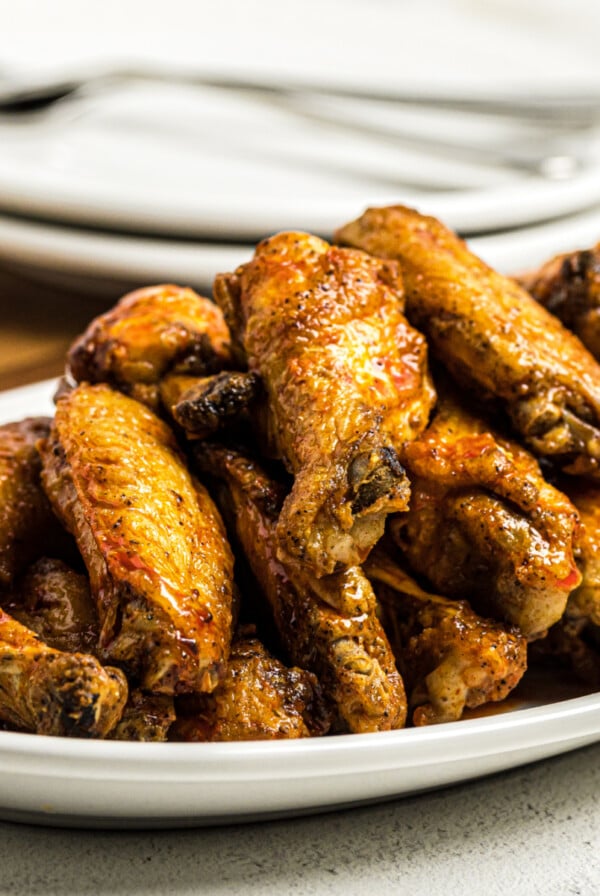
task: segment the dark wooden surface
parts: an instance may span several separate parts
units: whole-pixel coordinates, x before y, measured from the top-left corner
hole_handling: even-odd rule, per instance
[[[49,286],[42,285],[21,274],[16,274],[0,265],[0,391],[59,375],[63,369],[66,350],[76,335],[81,332],[92,318],[112,305],[118,296],[97,297]]]

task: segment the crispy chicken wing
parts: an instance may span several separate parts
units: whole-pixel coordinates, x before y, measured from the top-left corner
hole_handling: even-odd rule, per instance
[[[197,699],[194,714],[178,718],[171,732],[171,739],[189,741],[222,741],[297,738],[326,734],[330,721],[330,716],[325,707],[318,682],[314,675],[299,668],[288,668],[268,652],[258,639],[251,637],[234,641],[224,680],[213,694]]]
[[[527,667],[527,642],[517,629],[508,628],[497,622],[477,616],[465,601],[451,601],[443,597],[426,593],[403,571],[381,547],[377,547],[368,558],[365,569],[375,584],[385,626],[390,635],[399,666],[408,690],[413,723],[417,726],[460,719],[465,708],[474,708],[488,702],[503,700],[520,680]]]
[[[161,694],[148,694],[138,690],[131,692],[121,718],[109,735],[109,739],[143,742],[164,742],[168,739],[169,731],[176,718],[173,697]]]
[[[518,280],[533,297],[555,315],[571,330],[576,334],[596,359],[600,359],[600,243],[593,248],[560,255],[550,260],[538,270],[521,276]]]
[[[318,577],[360,563],[382,533],[386,515],[408,505],[409,485],[398,459],[397,448],[425,428],[434,395],[427,371],[425,340],[403,318],[401,289],[397,269],[357,251],[332,247],[322,240],[302,233],[281,233],[258,245],[254,259],[231,275],[220,275],[215,282],[215,297],[224,310],[234,338],[244,347],[250,370],[261,376],[268,398],[266,431],[270,448],[295,476],[295,484],[283,507],[277,529],[279,555],[299,560]]]
[[[372,588],[360,569],[356,568],[318,580],[305,571],[303,576],[295,565],[289,570],[278,560],[276,530],[278,512],[285,494],[256,463],[238,452],[206,443],[196,443],[195,454],[200,465],[222,479],[221,505],[229,515],[251,568],[271,608],[277,629],[292,661],[297,665],[316,674],[326,697],[335,708],[339,725],[346,731],[359,732],[394,729],[404,726],[406,712],[405,693],[386,635],[376,615],[376,603]]]
[[[479,394],[486,393],[500,400],[516,428],[536,454],[555,458],[566,471],[600,477],[600,367],[581,342],[517,283],[493,271],[469,251],[463,241],[436,220],[401,206],[368,210],[360,219],[340,229],[336,236],[339,242],[364,249],[377,256],[400,260],[406,291],[406,312],[411,322],[425,331],[433,354],[440,358],[456,378]]]
[[[48,435],[50,420],[46,417],[25,419],[25,420],[0,426],[0,587],[10,586],[16,576],[37,556],[60,540],[59,526],[40,483],[41,462],[35,446],[37,441]]]
[[[577,479],[564,479],[560,484],[577,509],[581,523],[581,532],[579,540],[578,560],[582,575],[581,583],[571,594],[567,605],[566,614],[569,619],[588,621],[600,627],[600,487]]]
[[[212,302],[189,289],[170,285],[160,285],[139,290],[127,295],[112,309],[94,320],[72,346],[68,355],[68,369],[75,380],[95,383],[106,382],[157,410],[160,406],[159,383],[164,375],[172,371],[201,375],[213,373],[230,366],[232,361],[229,333],[221,312]]]
[[[578,514],[564,494],[545,482],[535,458],[524,449],[494,433],[483,419],[475,415],[444,390],[434,419],[422,436],[404,448],[403,459],[411,477],[413,496],[409,512],[394,517],[389,528],[413,569],[428,579],[442,594],[472,600],[476,610],[517,625],[530,638],[539,637],[562,616],[570,593],[581,582],[574,556],[574,541],[578,532]]]
[[[106,657],[125,666],[133,674],[140,676],[143,689],[166,694],[213,690],[222,675],[231,640],[233,560],[218,513],[204,488],[190,476],[169,428],[143,405],[103,385],[82,385],[59,400],[51,436],[41,445],[44,484],[57,513],[75,536],[89,573],[101,625],[100,643]]]
[[[127,683],[124,675],[119,669],[102,667],[95,657],[78,653],[65,653],[49,647],[27,628],[0,609],[0,718],[18,728],[41,734],[82,737],[105,737],[119,720],[127,698]]]
[[[18,584],[5,608],[12,616],[35,633],[49,646],[65,652],[96,653],[99,639],[99,624],[87,577],[74,571],[61,560],[42,558],[33,564]]]

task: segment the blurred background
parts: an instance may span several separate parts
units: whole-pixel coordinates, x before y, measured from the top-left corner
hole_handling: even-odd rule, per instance
[[[112,304],[127,289],[152,282],[175,281],[209,293],[214,274],[247,260],[257,240],[280,229],[303,229],[329,237],[335,228],[373,204],[406,203],[436,215],[461,232],[487,261],[510,273],[539,263],[554,253],[596,242],[600,237],[600,61],[597,50],[600,6],[595,0],[389,0],[218,2],[111,0],[100,3],[0,1],[0,389],[58,374],[66,345],[93,315]]]

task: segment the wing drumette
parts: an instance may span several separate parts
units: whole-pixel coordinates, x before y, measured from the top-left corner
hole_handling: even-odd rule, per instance
[[[425,332],[433,354],[439,357],[456,378],[480,394],[486,393],[500,400],[516,428],[536,454],[555,458],[565,471],[600,477],[600,367],[579,340],[514,281],[495,272],[470,252],[464,242],[435,219],[401,206],[368,210],[360,219],[340,229],[336,236],[340,243],[361,248],[376,256],[400,260],[406,292],[406,310],[409,320]]]
[[[203,487],[190,476],[168,427],[143,405],[103,385],[82,385],[59,400],[52,432],[41,448],[44,463],[43,482],[57,512],[76,539],[88,570],[101,625],[100,645],[106,656],[139,676],[144,689],[166,694],[214,690],[222,674],[231,639],[233,560],[218,512]]]
[[[98,618],[87,577],[74,571],[61,560],[42,558],[31,566],[11,595],[4,608],[16,619],[35,633],[49,646],[62,651],[95,654],[98,648],[99,634]]]
[[[428,578],[440,593],[472,600],[476,610],[519,626],[528,638],[539,637],[562,616],[570,593],[581,581],[574,557],[574,545],[579,515],[566,496],[545,481],[535,459],[525,449],[491,431],[487,423],[460,405],[454,397],[444,392],[433,421],[423,435],[405,448],[403,459],[411,476],[413,496],[409,512],[393,517],[390,530],[415,571]]]
[[[517,629],[508,628],[497,622],[477,616],[465,601],[451,601],[443,597],[426,593],[401,569],[381,547],[377,547],[368,558],[365,570],[374,582],[386,628],[390,635],[399,666],[408,689],[413,723],[417,726],[460,719],[465,708],[474,708],[488,702],[503,700],[518,683],[527,667],[527,642]]]
[[[0,610],[0,718],[18,728],[40,734],[82,737],[105,737],[116,725],[123,711],[128,691],[125,676],[119,669],[102,667],[95,657],[79,653],[65,653],[49,647],[27,628]]]
[[[564,616],[551,628],[546,638],[535,644],[535,656],[560,662],[570,667],[580,679],[596,688],[600,687],[600,488],[580,480],[566,478],[561,484],[577,508],[581,521],[581,533],[579,549],[579,563],[582,574],[581,584],[570,595]]]
[[[295,478],[293,489],[285,501],[277,528],[278,553],[302,562],[318,577],[360,563],[381,534],[387,514],[407,507],[410,487],[398,459],[397,448],[425,428],[434,394],[427,372],[425,341],[403,318],[399,271],[360,252],[332,247],[319,238],[301,233],[283,233],[259,243],[253,260],[230,275],[220,275],[215,282],[215,297],[224,310],[234,338],[246,352],[249,369],[260,374],[267,394],[265,434],[273,455],[282,459]]]
[[[38,440],[47,436],[50,425],[50,419],[39,417],[0,426],[0,587],[9,587],[17,576],[35,557],[54,546],[61,538],[60,528],[40,483],[41,462],[36,447]]]
[[[329,727],[329,715],[324,706],[319,685],[315,675],[298,668],[287,668],[267,651],[258,639],[250,636],[234,641],[224,680],[213,694],[197,699],[193,714],[179,717],[171,730],[170,739],[189,741],[222,741],[295,738],[323,735]]]
[[[164,376],[172,372],[205,375],[233,366],[229,333],[221,312],[215,304],[189,289],[170,285],[160,285],[139,290],[124,296],[113,309],[93,320],[85,332],[78,338],[69,351],[67,368],[75,380],[95,383],[106,382],[157,410],[160,406],[159,383]]]
[[[576,334],[596,359],[600,359],[600,244],[588,250],[581,250],[561,255],[550,260],[539,269],[521,276],[518,280],[533,297],[555,315],[571,330]]]
[[[376,615],[376,603],[372,588],[360,569],[354,568],[318,581],[307,572],[302,576],[297,567],[288,570],[277,558],[276,524],[284,493],[255,462],[235,451],[207,443],[197,443],[194,452],[201,467],[222,480],[220,502],[230,517],[249,564],[271,608],[276,626],[290,657],[295,664],[316,674],[326,697],[335,708],[339,725],[347,731],[360,732],[402,728],[406,713],[405,694],[386,635]]]

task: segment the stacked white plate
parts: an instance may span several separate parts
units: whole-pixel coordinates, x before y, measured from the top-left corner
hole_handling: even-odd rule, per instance
[[[267,97],[221,89],[139,82],[63,100],[41,114],[0,117],[0,260],[33,276],[81,290],[114,292],[115,282],[125,286],[160,281],[183,282],[207,291],[216,272],[233,268],[250,256],[254,242],[281,229],[307,230],[329,237],[335,228],[372,205],[406,203],[436,215],[468,237],[477,252],[504,271],[536,264],[555,252],[594,242],[600,237],[600,133],[588,132],[583,143],[564,145],[578,154],[576,165],[565,178],[549,178],[520,164],[503,166],[465,156],[461,144],[508,147],[512,157],[526,159],[532,130],[502,121],[449,120],[447,113],[426,113],[376,104],[353,101],[287,103]],[[441,137],[459,150],[431,145]],[[369,132],[374,128],[385,131],[383,139]]]

